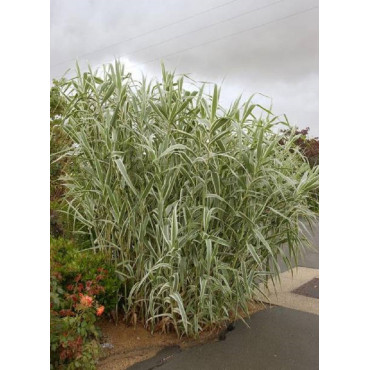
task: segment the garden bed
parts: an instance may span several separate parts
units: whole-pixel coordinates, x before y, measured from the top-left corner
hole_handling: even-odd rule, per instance
[[[98,324],[102,331],[103,337],[103,342],[114,346],[111,348],[105,348],[98,364],[97,368],[100,370],[123,370],[137,363],[153,357],[161,350],[167,347],[177,347],[181,349],[218,340],[219,335],[223,328],[215,328],[211,330],[202,332],[198,339],[186,338],[178,338],[175,332],[167,333],[156,332],[152,334],[141,325],[133,326],[128,326],[120,320],[116,326],[111,321],[105,320]],[[250,303],[248,306],[251,315],[266,308],[262,303]]]

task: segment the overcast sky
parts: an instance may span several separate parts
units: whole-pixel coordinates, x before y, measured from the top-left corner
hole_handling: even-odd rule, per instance
[[[95,67],[121,57],[133,71],[142,71],[149,77],[160,76],[160,61],[163,60],[169,69],[175,69],[179,73],[190,73],[195,80],[222,83],[221,102],[226,105],[242,93],[245,98],[257,91],[272,98],[274,114],[287,114],[289,122],[302,128],[309,126],[311,135],[319,137],[318,98],[318,67],[319,47],[318,43],[319,23],[318,0],[117,0],[51,0],[51,78],[60,78],[68,68],[73,68],[74,60],[79,59],[82,64],[88,62]],[[269,105],[268,99],[260,97],[261,102]]]

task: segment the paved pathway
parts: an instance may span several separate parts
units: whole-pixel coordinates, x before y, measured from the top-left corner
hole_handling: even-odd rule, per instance
[[[319,313],[319,301],[318,297],[319,291],[319,270],[305,267],[298,267],[293,270],[293,276],[291,271],[286,271],[280,275],[280,282],[275,282],[275,288],[270,280],[269,282],[267,290],[261,283],[260,288],[268,298],[267,299],[262,295],[258,298],[265,303],[294,309],[318,315]],[[302,293],[297,295],[297,291]]]
[[[311,370],[319,368],[318,359],[318,316],[300,311],[279,307],[272,307],[254,314],[248,322],[250,329],[241,322],[237,322],[235,329],[227,334],[226,340],[197,346],[182,352],[175,349],[164,352],[160,352],[153,358],[137,364],[129,369],[134,370],[147,370],[157,368],[163,370],[240,370],[244,369],[257,370]]]

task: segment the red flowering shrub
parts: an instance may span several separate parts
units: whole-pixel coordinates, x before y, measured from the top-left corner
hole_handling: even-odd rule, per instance
[[[121,283],[115,272],[115,267],[111,262],[111,256],[101,252],[97,254],[90,251],[80,252],[73,242],[68,240],[51,238],[51,269],[55,274],[59,273],[61,278],[60,285],[68,292],[82,293],[82,289],[90,296],[95,297],[106,309],[106,313],[116,309],[119,290]]]
[[[94,368],[99,354],[99,332],[95,324],[97,317],[102,315],[105,310],[104,300],[113,306],[112,291],[117,294],[119,283],[111,266],[106,263],[99,267],[94,268],[94,263],[102,263],[101,255],[96,255],[76,253],[76,249],[71,242],[60,239],[51,239],[51,290],[50,295],[51,301],[50,306],[51,328],[51,369],[73,368],[83,368],[90,369]],[[108,290],[108,300],[106,295]],[[93,260],[95,255],[97,259]]]
[[[97,308],[96,316],[97,314],[97,316],[101,316],[103,314],[104,310],[104,306],[101,306]]]
[[[86,287],[77,282],[74,287],[68,286],[70,292],[64,291],[60,284],[61,279],[59,274],[51,274],[51,307],[50,311],[51,323],[51,368],[56,369],[68,367],[69,368],[95,368],[95,364],[99,353],[99,346],[98,342],[99,336],[95,323],[98,310],[101,310],[101,306],[90,296],[86,292]]]

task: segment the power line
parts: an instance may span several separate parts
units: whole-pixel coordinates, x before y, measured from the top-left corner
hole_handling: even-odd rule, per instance
[[[142,33],[127,39],[106,46],[102,48],[98,49],[82,54],[77,58],[81,58],[110,48],[121,44],[147,35],[157,31],[162,30],[169,27],[186,21],[196,17],[200,15],[205,14],[209,12],[226,6],[232,3],[239,1],[240,0],[232,0],[222,4],[205,10],[194,14],[190,16],[183,18],[175,22],[170,23],[151,30]],[[75,61],[76,58],[71,59],[65,60],[52,65],[51,67],[55,67],[68,62]]]
[[[283,17],[278,18],[268,22],[255,26],[233,33],[220,37],[216,39],[210,40],[200,44],[190,47],[171,53],[140,63],[135,63],[130,66],[133,67],[141,66],[152,63],[161,59],[171,57],[193,49],[213,43],[231,37],[257,29],[288,19],[301,14],[307,13],[313,10],[318,9],[318,5],[305,10],[293,13]],[[106,63],[100,63],[97,67],[104,65]]]
[[[151,45],[135,50],[130,53],[123,56],[121,57],[123,58],[135,55],[137,53],[166,43],[180,38],[206,29],[211,28],[217,25],[228,22],[230,21],[258,11],[261,10],[268,8],[284,1],[286,0],[279,0],[272,3],[250,10],[241,13],[237,15],[211,24],[179,35],[173,37]]]
[[[148,64],[161,59],[170,57],[190,50],[196,48],[213,43],[231,37],[247,32],[253,30],[267,26],[293,17],[302,14],[307,13],[313,10],[318,9],[318,6],[317,6],[301,11],[293,13],[287,16],[279,18],[256,26],[239,31],[222,37],[202,43],[194,46],[177,51],[148,61],[131,65],[131,67],[141,66],[147,64]]]

